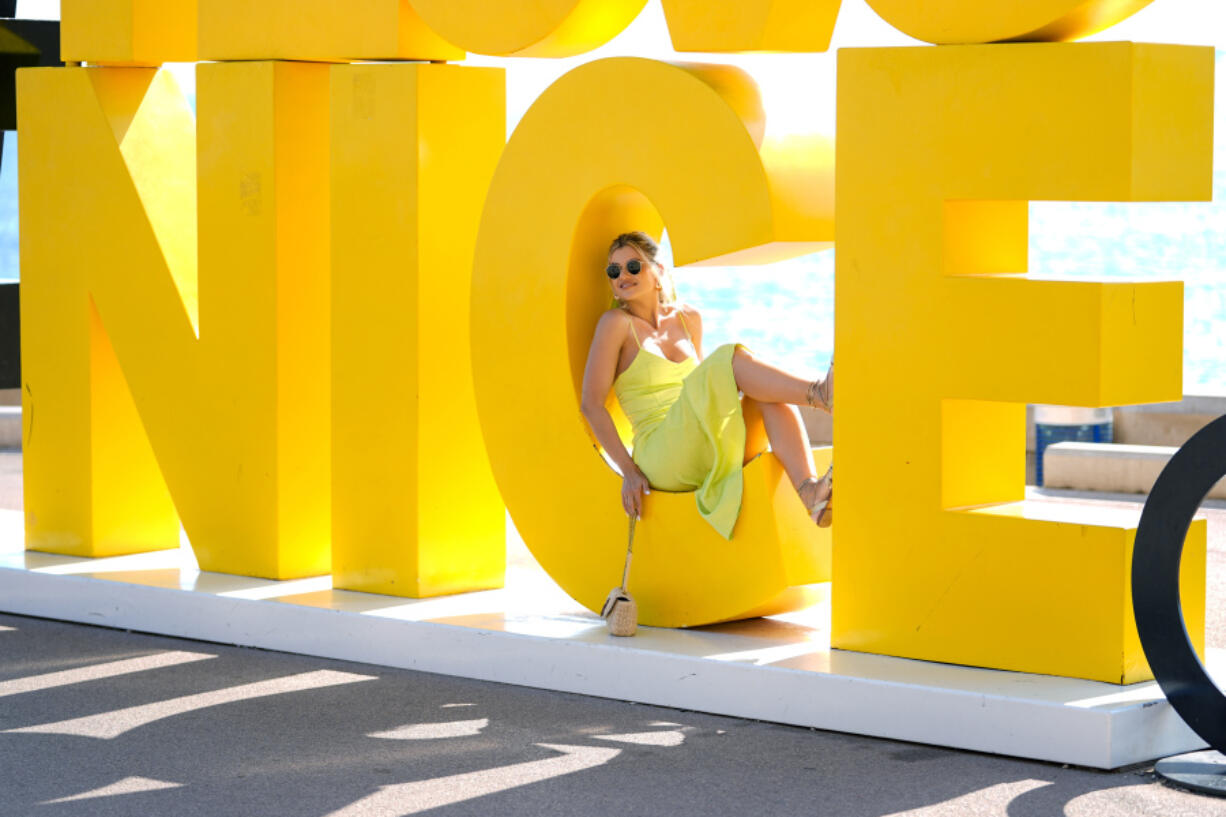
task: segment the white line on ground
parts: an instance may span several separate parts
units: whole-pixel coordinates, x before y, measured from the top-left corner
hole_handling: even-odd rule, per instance
[[[170,717],[222,704],[292,692],[314,689],[375,679],[375,677],[332,671],[315,671],[147,704],[74,719],[7,730],[11,733],[61,734],[106,739],[112,739],[138,727]]]
[[[991,785],[942,802],[937,806],[927,806],[894,813],[891,817],[931,817],[938,812],[942,814],[968,814],[973,810],[977,814],[1004,814],[1016,798],[1035,789],[1054,784],[1049,781],[1026,779]]]
[[[165,667],[214,658],[214,655],[179,651],[171,651],[130,659],[120,660],[68,670],[25,677],[0,682],[0,697],[35,691]]]
[[[596,739],[641,745],[668,747],[673,747],[681,745],[685,739],[684,733],[678,730],[645,732],[608,735],[592,735]]]
[[[326,817],[401,817],[499,792],[599,766],[620,754],[620,749],[544,744],[535,744],[564,754],[557,757],[415,782],[386,786]]]
[[[128,777],[109,785],[74,795],[45,801],[39,805],[55,804],[88,799],[161,790],[182,787],[184,784],[139,777]]]
[[[420,740],[454,738],[477,735],[489,724],[489,719],[482,719],[434,723],[410,724],[385,731],[370,733],[366,737],[395,740]]]

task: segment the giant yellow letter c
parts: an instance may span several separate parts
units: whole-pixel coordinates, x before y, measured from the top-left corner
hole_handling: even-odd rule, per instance
[[[789,153],[787,163],[776,163],[761,146],[762,112],[752,80],[736,69],[714,66],[679,66],[639,59],[608,59],[578,67],[547,90],[524,117],[504,152],[486,201],[475,257],[472,324],[475,387],[482,427],[500,491],[525,542],[548,573],[579,602],[595,610],[621,575],[627,522],[619,500],[620,477],[597,456],[579,408],[578,385],[596,320],[610,300],[603,269],[611,236],[627,229],[669,227],[677,265],[727,256],[748,264],[828,247],[834,227],[820,172],[832,164],[830,145]],[[829,540],[808,519],[774,456],[767,454],[746,466],[743,506],[731,541],[723,539],[700,518],[691,495],[653,492],[639,530],[630,587],[638,601],[642,623],[663,626],[695,625],[779,611],[810,600],[808,586],[829,578]]]

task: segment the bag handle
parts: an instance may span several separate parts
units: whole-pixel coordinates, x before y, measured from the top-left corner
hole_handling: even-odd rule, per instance
[[[629,520],[629,525],[628,542],[626,558],[621,585],[621,589],[625,590],[627,586],[631,562],[633,544],[635,531],[636,517],[630,515]]]

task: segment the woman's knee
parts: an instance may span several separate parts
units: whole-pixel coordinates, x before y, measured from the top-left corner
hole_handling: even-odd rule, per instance
[[[754,360],[751,354],[743,347],[737,345],[734,349],[731,360],[731,366],[735,382],[739,390],[745,391],[744,383],[747,374],[746,369]]]

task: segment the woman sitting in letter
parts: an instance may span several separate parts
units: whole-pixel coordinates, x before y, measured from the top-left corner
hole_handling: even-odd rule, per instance
[[[769,443],[814,521],[824,528],[832,523],[832,471],[818,478],[809,444],[795,405],[805,404],[832,412],[832,368],[822,380],[804,380],[759,360],[738,344],[723,345],[703,359],[701,315],[691,306],[675,303],[653,239],[641,231],[619,235],[610,247],[606,272],[618,306],[605,312],[598,321],[586,364],[582,390],[582,409],[595,435],[623,475],[622,504],[628,515],[640,517],[645,496],[652,487],[668,491],[695,491],[699,512],[724,538],[730,538],[741,505],[743,465],[766,449],[760,434],[747,435],[745,416],[760,415]],[[604,404],[611,387],[633,427],[633,456],[627,451]]]

